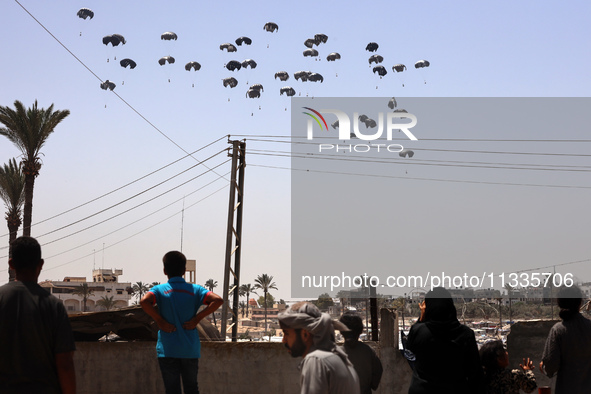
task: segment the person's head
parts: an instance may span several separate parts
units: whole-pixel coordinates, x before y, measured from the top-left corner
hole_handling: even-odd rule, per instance
[[[353,342],[358,341],[359,337],[363,331],[363,323],[361,318],[357,315],[351,312],[347,312],[342,315],[339,321],[345,325],[350,331],[341,332],[343,336],[347,342]]]
[[[183,276],[186,271],[186,258],[184,254],[180,252],[176,251],[170,251],[164,255],[163,260],[164,268],[164,272],[169,278],[174,277]]]
[[[304,327],[308,327],[308,325],[304,320],[310,321],[317,318],[320,318],[322,314],[318,308],[312,304],[305,302],[300,302],[289,307],[286,311],[279,315],[279,320],[280,326],[283,331],[283,343],[292,357],[301,357],[307,354],[314,343],[314,335]]]
[[[41,257],[41,248],[37,240],[31,237],[18,237],[10,244],[10,252],[9,265],[15,270],[17,274],[37,275],[38,276],[44,261]]]
[[[564,320],[568,320],[572,318],[578,314],[582,303],[582,293],[579,287],[575,285],[571,286],[563,286],[559,289],[557,297],[557,302],[560,309],[559,316]]]
[[[449,291],[442,287],[436,287],[425,294],[425,314],[422,321],[440,321],[457,320],[457,312],[453,300]]]
[[[499,370],[505,369],[509,364],[508,354],[506,350],[502,341],[498,340],[493,340],[487,342],[483,344],[479,351],[481,363],[487,373],[490,373]]]

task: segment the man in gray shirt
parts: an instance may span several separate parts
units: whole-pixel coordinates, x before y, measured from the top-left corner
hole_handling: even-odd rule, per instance
[[[315,305],[305,302],[300,302],[292,306],[278,316],[279,323],[283,331],[283,342],[292,357],[304,357],[299,366],[301,373],[300,381],[301,385],[301,394],[359,394],[359,380],[354,368],[343,351],[335,343],[334,327],[344,332],[348,330],[342,323],[332,320],[328,314],[321,312]]]

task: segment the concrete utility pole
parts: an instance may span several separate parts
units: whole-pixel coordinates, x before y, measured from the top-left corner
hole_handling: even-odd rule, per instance
[[[227,141],[232,144],[232,161],[228,215],[225,262],[223,297],[224,303],[222,311],[221,334],[225,342],[227,328],[228,312],[230,307],[228,299],[232,298],[232,307],[230,311],[232,314],[232,341],[237,342],[238,316],[239,293],[240,279],[240,264],[242,237],[242,221],[244,189],[244,177],[246,145],[245,141]],[[232,287],[230,289],[230,274],[234,278]],[[232,256],[234,256],[234,263],[232,268]],[[234,239],[234,248],[231,247]]]

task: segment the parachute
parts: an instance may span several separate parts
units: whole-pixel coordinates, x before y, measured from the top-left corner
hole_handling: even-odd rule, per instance
[[[320,81],[322,84],[323,80],[323,76],[321,74],[311,72],[313,73],[308,73],[307,79],[312,82],[315,82]]]
[[[262,84],[254,84],[250,86],[249,90],[252,89],[262,91],[264,91]]]
[[[190,61],[192,62],[188,62],[185,66],[185,70],[189,71],[192,69],[194,69],[196,71],[200,70],[201,66],[200,63],[199,63],[195,61]]]
[[[380,66],[376,66],[373,68],[373,72],[374,74],[377,73],[381,77],[385,76],[387,73],[387,71],[384,66],[378,65]]]
[[[289,79],[289,74],[285,71],[282,71],[275,73],[275,79],[279,78],[281,82],[282,81],[285,81]]]
[[[245,59],[241,64],[241,65],[243,68],[247,68],[249,65],[251,69],[253,69],[257,67],[257,63],[254,60],[250,59]]]
[[[236,52],[237,50],[237,49],[233,44],[229,43],[225,43],[220,45],[220,50],[222,50],[222,52],[225,48],[227,51],[228,52]]]
[[[397,107],[397,102],[395,98],[396,97],[392,97],[389,101],[388,103],[388,107],[391,109],[393,109]]]
[[[224,87],[226,87],[230,86],[230,88],[233,88],[237,86],[238,82],[235,78],[231,77],[229,78],[225,78],[223,79],[223,83]]]
[[[177,34],[173,32],[166,32],[161,35],[161,40],[168,40],[166,41],[173,40],[177,40]]]
[[[370,42],[366,47],[366,50],[372,52],[376,52],[379,47],[379,45],[378,44],[374,42]]]
[[[392,67],[392,69],[393,71],[398,72],[404,72],[402,71],[406,70],[406,66],[403,64],[397,64]]]
[[[91,9],[87,8],[82,8],[77,12],[77,16],[82,19],[86,20],[88,18],[92,19],[94,17],[94,13]]]
[[[114,90],[116,86],[116,84],[111,81],[107,80],[100,84],[101,89],[106,90]]]
[[[314,39],[308,38],[310,39],[307,39],[304,43],[305,46],[309,48],[312,48],[315,44],[316,43]]]
[[[128,65],[130,69],[133,69],[137,66],[136,62],[131,59],[127,58],[124,59],[120,61],[120,65],[125,68],[127,68]]]
[[[316,49],[308,49],[302,52],[305,57],[314,57],[318,56],[319,53],[318,52]]]
[[[429,67],[430,66],[430,62],[426,60],[420,60],[415,63],[415,67],[416,69],[421,68]]]
[[[324,34],[316,34],[314,37],[315,44],[318,46],[321,43],[326,43],[329,37]]]
[[[161,66],[166,64],[167,62],[170,64],[176,63],[174,57],[170,56],[164,56],[158,60],[158,62]]]
[[[259,98],[260,96],[260,90],[251,88],[247,91],[246,96],[250,98]]]
[[[292,87],[288,86],[287,86],[280,88],[280,95],[283,95],[284,93],[289,97],[294,96],[296,92],[295,91]]]
[[[278,31],[278,26],[277,24],[272,22],[269,22],[265,24],[263,28],[265,30],[272,33],[276,31]]]
[[[384,59],[382,56],[376,54],[369,57],[368,62],[369,60],[369,64],[371,64],[374,62],[377,64],[382,63]]]
[[[407,157],[412,158],[414,156],[414,152],[411,150],[407,149],[403,149],[403,150],[399,152],[399,156],[405,158]]]
[[[241,69],[242,65],[241,63],[235,60],[232,60],[226,64],[226,68],[230,71],[234,71],[239,70]]]
[[[243,43],[247,45],[251,45],[252,44],[252,40],[248,37],[242,36],[235,40],[236,45],[241,46]]]
[[[335,61],[339,59],[341,59],[341,55],[338,53],[336,52],[332,52],[334,53],[330,53],[327,57],[327,61]]]
[[[307,71],[299,71],[295,73],[294,74],[294,78],[297,80],[301,80],[302,82],[306,82],[308,79],[309,72]]]
[[[126,44],[126,42],[125,38],[121,35],[117,34],[112,34],[114,35],[108,35],[104,37],[103,37],[102,41],[104,45],[108,45],[110,42],[113,47],[117,46],[121,43],[122,44]]]

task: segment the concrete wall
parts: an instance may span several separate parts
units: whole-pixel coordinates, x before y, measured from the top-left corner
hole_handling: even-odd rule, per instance
[[[535,368],[534,372],[538,386],[551,386],[554,393],[555,377],[551,379],[541,373],[539,369],[539,365],[547,337],[551,328],[557,321],[532,321],[530,322],[519,322],[513,325],[510,333],[507,338],[507,349],[509,356],[509,368],[519,368],[519,364],[529,357],[533,361]]]
[[[203,342],[199,371],[199,383],[201,393],[230,394],[255,394],[262,393],[285,394],[299,394],[299,373],[297,366],[301,359],[291,358],[281,343],[242,342]],[[105,343],[86,342],[78,343],[75,358],[78,394],[135,394],[164,393],[161,377],[156,358],[154,342],[133,342]],[[407,394],[411,371],[405,359],[401,356],[397,346],[396,317],[391,311],[382,310],[382,332],[391,334],[382,336],[380,343],[369,343],[377,350],[384,367],[384,374],[377,394]]]

